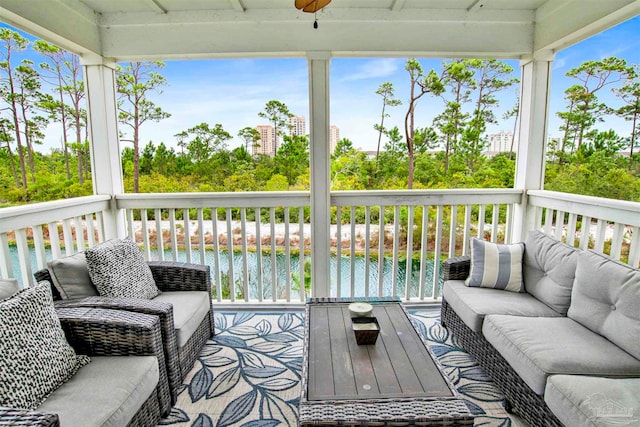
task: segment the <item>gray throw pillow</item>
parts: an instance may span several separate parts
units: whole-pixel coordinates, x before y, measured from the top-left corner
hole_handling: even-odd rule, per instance
[[[113,239],[86,250],[85,254],[90,277],[101,296],[150,299],[160,294],[151,271],[136,243],[129,239]]]
[[[53,284],[58,291],[62,299],[72,299],[98,295],[97,290],[90,278],[84,251],[73,255],[52,260],[47,265]]]
[[[17,280],[13,279],[0,279],[0,300],[8,298],[12,296],[19,291],[19,286]]]
[[[524,251],[524,243],[508,244],[498,244],[484,241],[476,238],[471,238],[471,262],[470,273],[464,284],[470,287],[484,287],[505,290],[515,292],[524,292],[524,287],[522,271],[522,262]]]
[[[53,301],[49,282],[42,282],[16,294],[12,297],[0,302],[0,406],[4,406],[34,410],[54,391],[76,373],[79,368],[87,364],[90,359],[86,356],[77,356],[73,348],[68,344],[53,306]]]

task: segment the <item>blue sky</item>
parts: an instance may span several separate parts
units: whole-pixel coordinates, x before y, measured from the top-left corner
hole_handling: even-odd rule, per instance
[[[158,123],[145,123],[141,130],[142,143],[152,140],[156,145],[161,141],[175,147],[175,134],[203,122],[213,125],[219,122],[235,138],[228,144],[232,148],[241,144],[237,134],[242,127],[268,123],[257,116],[268,100],[275,99],[284,102],[293,114],[306,116],[308,133],[308,94],[307,63],[304,58],[284,59],[246,59],[167,61],[162,73],[168,82],[162,93],[151,95],[152,100],[173,116]],[[365,150],[376,150],[377,134],[373,127],[380,119],[381,97],[374,93],[382,82],[391,81],[394,85],[396,96],[404,105],[389,110],[391,116],[385,124],[402,128],[408,94],[408,73],[404,70],[405,58],[334,58],[331,62],[331,123],[340,127],[340,136],[352,140],[355,146]],[[636,17],[607,31],[557,53],[553,66],[550,109],[549,136],[559,136],[557,113],[564,109],[563,91],[576,81],[564,76],[567,71],[587,60],[596,60],[611,56],[617,56],[635,64],[640,63],[640,17]],[[416,111],[416,126],[431,126],[432,118],[442,110],[442,101],[425,97],[418,105]],[[506,122],[501,119],[503,112],[514,105],[517,89],[513,88],[502,93],[496,115],[501,123],[489,126],[488,132],[513,129],[513,120]],[[629,133],[629,124],[614,116],[599,126],[605,129],[613,128],[623,136]],[[44,148],[59,146],[59,131],[52,127],[47,136]],[[419,59],[425,72],[432,68],[440,71],[442,59]],[[515,70],[514,77],[520,77],[519,61],[507,60]],[[602,94],[601,99],[614,99],[608,94]]]

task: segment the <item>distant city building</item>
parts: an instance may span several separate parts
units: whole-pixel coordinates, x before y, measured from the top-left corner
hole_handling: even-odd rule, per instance
[[[329,137],[330,149],[330,153],[334,152],[338,142],[340,138],[340,134],[339,129],[337,126],[333,125],[330,126]]]
[[[488,148],[489,151],[498,152],[506,152],[510,151],[513,135],[512,131],[501,131],[498,133],[490,134],[488,138],[490,145]],[[517,145],[514,141],[513,150],[516,151]]]
[[[260,138],[253,147],[253,155],[262,154],[266,155],[273,156],[274,144],[274,128],[270,125],[259,125],[255,128],[260,134]]]
[[[293,116],[289,118],[290,134],[292,136],[302,136],[306,135],[306,122],[304,116]]]

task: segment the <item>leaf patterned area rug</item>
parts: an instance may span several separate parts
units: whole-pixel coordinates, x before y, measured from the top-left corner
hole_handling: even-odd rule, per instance
[[[215,336],[208,341],[188,377],[169,416],[161,421],[160,425],[200,427],[252,427],[297,426],[304,330],[304,312],[264,313],[241,312],[215,312]],[[505,412],[502,403],[504,397],[468,354],[456,344],[456,340],[439,322],[439,308],[411,312],[419,331],[427,340],[428,344],[443,366],[453,384],[465,399],[472,413],[476,415],[475,426],[516,427],[524,426],[521,421]]]

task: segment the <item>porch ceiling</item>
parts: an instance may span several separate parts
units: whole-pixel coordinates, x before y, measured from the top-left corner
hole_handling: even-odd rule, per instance
[[[543,55],[547,58],[557,51],[640,13],[640,0],[335,0],[317,15],[320,28],[313,30],[314,15],[295,10],[294,0],[0,0],[0,19],[32,34],[55,43],[82,56],[89,62],[94,55],[117,60],[206,58],[245,56],[303,56],[313,52],[328,52],[333,56],[407,56],[524,58]]]

